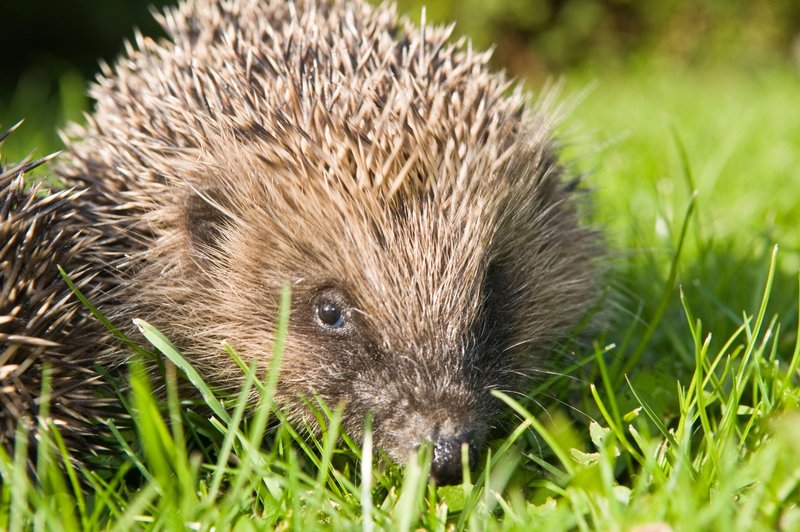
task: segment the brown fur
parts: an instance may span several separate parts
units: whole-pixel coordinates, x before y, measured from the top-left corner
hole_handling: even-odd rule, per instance
[[[85,128],[75,128],[68,134],[68,150],[57,172],[102,214],[102,232],[127,252],[109,259],[95,274],[112,291],[93,292],[102,311],[121,327],[140,316],[163,330],[215,386],[236,390],[244,376],[219,346],[226,340],[247,360],[259,360],[265,369],[272,349],[280,285],[291,282],[292,310],[278,399],[294,417],[305,416],[300,397],[318,394],[330,405],[346,402],[345,429],[357,434],[367,411],[375,414],[375,440],[393,459],[401,461],[422,442],[430,439],[443,457],[464,442],[478,445],[499,411],[490,390],[521,391],[546,364],[555,343],[566,336],[596,300],[595,262],[598,255],[595,234],[579,225],[575,194],[566,189],[551,151],[551,118],[526,104],[527,94],[487,67],[488,54],[473,52],[468,42],[449,43],[450,28],[416,27],[386,6],[374,8],[362,2],[194,1],[187,1],[162,18],[170,39],[161,43],[139,36],[116,67],[107,69],[91,91],[98,105]],[[114,366],[123,364],[128,352],[104,338],[90,357]],[[343,311],[343,327],[324,327],[315,314],[323,301],[334,302]]]

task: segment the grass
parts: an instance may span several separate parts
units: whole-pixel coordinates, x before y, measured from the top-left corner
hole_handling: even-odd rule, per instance
[[[462,485],[438,488],[428,484],[425,452],[401,469],[372,456],[369,433],[360,442],[338,437],[339,410],[319,408],[324,430],[317,438],[282,422],[265,438],[265,428],[283,416],[270,399],[276,381],[260,382],[234,352],[230,354],[249,376],[239,397],[225,403],[213,394],[163,336],[143,321],[137,324],[151,344],[143,348],[164,354],[169,396],[165,405],[155,404],[147,379],[132,365],[132,403],[139,447],[124,449],[118,474],[105,479],[89,471],[55,467],[65,457],[42,452],[38,458],[39,485],[31,482],[25,470],[25,436],[20,433],[14,454],[0,454],[0,529],[264,529],[472,529],[619,530],[658,525],[654,530],[798,530],[800,526],[800,351],[798,347],[798,301],[800,163],[800,117],[797,113],[798,74],[787,67],[741,72],[725,68],[700,73],[664,65],[642,65],[618,73],[576,72],[566,78],[573,90],[597,79],[596,87],[577,107],[564,135],[572,142],[567,156],[586,172],[595,197],[594,221],[605,228],[613,255],[614,311],[618,320],[582,355],[593,362],[570,391],[563,380],[551,383],[550,392],[569,401],[574,410],[542,394],[535,403],[519,404],[502,395],[518,422],[510,434],[494,441]],[[201,418],[176,392],[179,377],[197,386],[212,415]],[[6,157],[58,148],[46,136],[16,139]],[[245,415],[246,399],[253,388],[262,397],[251,418]],[[19,117],[4,114],[0,119],[7,125]],[[198,439],[206,443],[206,452],[195,450]],[[53,115],[74,116],[73,108]]]

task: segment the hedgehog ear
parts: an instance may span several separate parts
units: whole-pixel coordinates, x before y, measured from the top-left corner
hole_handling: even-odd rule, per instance
[[[184,203],[183,214],[184,227],[192,249],[197,254],[204,255],[211,251],[217,251],[222,249],[221,240],[224,228],[229,225],[230,219],[225,205],[221,200],[226,196],[216,189],[207,189],[203,190],[191,189]]]

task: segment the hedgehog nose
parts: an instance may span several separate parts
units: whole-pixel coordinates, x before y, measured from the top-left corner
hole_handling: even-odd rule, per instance
[[[430,474],[431,478],[439,485],[450,485],[462,482],[462,448],[463,444],[467,444],[469,464],[471,470],[477,461],[477,447],[474,442],[467,438],[462,437],[450,438],[442,437],[435,439],[433,447],[433,456]]]

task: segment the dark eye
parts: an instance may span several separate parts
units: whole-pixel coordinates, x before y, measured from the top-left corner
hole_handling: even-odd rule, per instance
[[[327,300],[319,303],[317,310],[317,315],[320,321],[324,326],[332,328],[340,328],[344,326],[344,317],[341,308],[335,303]]]

